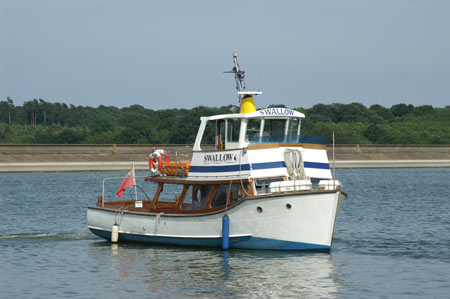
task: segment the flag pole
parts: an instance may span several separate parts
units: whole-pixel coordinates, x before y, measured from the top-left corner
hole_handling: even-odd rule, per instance
[[[135,200],[137,201],[138,198],[137,197],[136,179],[135,170],[135,162],[133,159],[132,163],[133,173],[134,186],[135,192]]]

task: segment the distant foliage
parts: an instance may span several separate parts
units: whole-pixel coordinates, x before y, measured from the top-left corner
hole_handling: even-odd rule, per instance
[[[390,108],[386,108],[380,105],[373,105],[368,108],[358,102],[349,104],[334,104],[328,105],[318,104],[309,109],[295,109],[306,114],[306,118],[303,122],[302,134],[321,135],[326,136],[330,143],[332,131],[336,132],[337,142],[343,144],[450,144],[450,105],[443,108],[434,108],[428,105],[415,107],[411,105],[402,104],[394,105]]]
[[[42,99],[34,99],[25,103],[21,106],[15,106],[12,99],[8,98],[0,102],[0,143],[23,144],[192,144],[195,140],[201,116],[234,113],[239,110],[236,106],[231,105],[218,108],[201,106],[190,109],[176,109],[154,110],[135,105],[120,109],[112,106],[86,107],[47,102]],[[318,104],[308,109],[294,108],[306,115],[306,119],[302,120],[302,135],[323,135],[331,143],[332,131],[336,131],[336,142],[342,144],[450,144],[450,106],[443,108],[434,108],[428,105],[414,107],[414,105],[398,104],[388,108],[378,105],[373,105],[368,108],[359,103],[349,104]],[[206,138],[205,143],[214,143],[214,126],[209,126],[205,133]],[[286,107],[282,105],[272,105],[268,107]]]

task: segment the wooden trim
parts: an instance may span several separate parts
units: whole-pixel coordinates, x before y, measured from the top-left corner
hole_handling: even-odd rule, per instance
[[[248,183],[245,185],[244,183],[244,187],[247,186],[247,192],[244,188],[243,191],[245,195],[246,193],[246,196],[253,196],[255,193],[256,187],[254,181],[249,183]]]
[[[226,202],[225,206],[228,207],[231,203],[231,192],[230,188],[227,188],[226,198]]]
[[[155,216],[162,212],[163,212],[165,216],[182,217],[190,217],[194,216],[198,217],[211,215],[215,214],[220,213],[226,210],[226,205],[214,208],[206,208],[199,210],[178,210],[173,208],[161,209],[150,209],[147,211],[143,211],[142,209],[136,210],[138,209],[129,209],[124,211],[124,213],[131,214],[148,215]],[[114,213],[116,212],[118,208],[110,207],[89,206],[88,208],[92,209],[105,210],[110,211]],[[247,198],[244,198],[231,204],[227,209],[232,208],[243,202]],[[130,206],[133,205],[134,201],[129,203]]]
[[[158,200],[159,196],[163,189],[163,183],[159,183],[157,189],[157,190],[151,203],[150,207],[151,211],[155,207]]]
[[[190,185],[184,185],[183,188],[181,195],[177,196],[176,207],[177,209],[181,209],[183,203],[186,196],[187,190],[189,189]]]
[[[176,202],[172,202],[158,201],[155,206],[156,211],[157,210],[161,210],[168,209],[172,210],[176,209]]]
[[[247,196],[240,200],[233,203],[227,207],[226,206],[222,206],[214,208],[208,208],[205,203],[205,208],[200,210],[178,210],[174,208],[152,209],[147,209],[144,211],[141,209],[136,209],[130,208],[129,210],[125,210],[124,213],[130,214],[147,215],[155,216],[164,211],[165,216],[178,217],[200,217],[207,216],[223,212],[224,211],[233,208],[246,200],[256,200],[275,197],[284,196],[309,195],[324,193],[333,193],[337,192],[341,193],[340,191],[330,190],[312,190],[310,191],[302,191],[283,193],[257,195],[251,196]],[[118,201],[116,202],[107,202],[111,204],[109,208],[105,202],[105,207],[95,206],[89,206],[88,209],[93,209],[109,211],[112,213],[116,213],[118,208],[124,205],[133,206],[135,201]],[[212,191],[207,201],[211,201],[214,196],[215,192]],[[117,205],[117,207],[110,207],[113,205]],[[213,186],[213,188],[217,188],[217,186]]]
[[[222,134],[221,133],[221,127],[223,123],[224,129],[224,134],[223,138],[224,142],[226,142],[227,128],[227,120],[225,119],[219,119],[217,120],[216,121],[216,130],[217,146],[217,150],[222,151],[220,150],[225,150],[225,144],[222,144],[221,141]]]
[[[206,203],[205,204],[204,208],[207,209],[211,209],[211,207],[212,201],[214,197],[218,187],[218,185],[213,185],[211,188],[209,196]]]
[[[104,205],[125,205],[136,202],[133,200],[121,200],[119,201],[114,201],[104,202]]]
[[[253,150],[266,149],[277,148],[279,147],[279,143],[270,143],[266,144],[260,144],[248,145],[247,149],[249,150]]]

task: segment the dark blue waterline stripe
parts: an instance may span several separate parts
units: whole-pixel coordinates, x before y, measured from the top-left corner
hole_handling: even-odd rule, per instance
[[[204,173],[213,172],[225,172],[242,171],[246,171],[250,170],[250,164],[242,164],[241,166],[237,165],[212,166],[191,166],[188,172],[200,172]],[[258,170],[276,168],[282,168],[286,167],[285,161],[277,161],[273,162],[256,163],[252,164],[252,170]],[[329,165],[328,163],[310,162],[304,162],[304,168],[330,169]]]
[[[275,250],[299,250],[312,251],[329,252],[330,246],[308,243],[287,241],[247,236],[243,237],[230,237],[229,247],[239,249],[252,249]],[[137,242],[159,244],[206,247],[215,248],[222,248],[222,242],[221,238],[187,238],[167,237],[151,236],[119,233],[119,242]],[[90,228],[89,229],[96,235],[108,240],[111,238],[111,232]]]

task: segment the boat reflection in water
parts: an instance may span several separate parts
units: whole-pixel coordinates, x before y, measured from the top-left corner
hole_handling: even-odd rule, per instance
[[[104,264],[111,264],[111,276],[115,281],[115,291],[122,289],[125,293],[133,293],[144,296],[187,297],[282,297],[334,297],[342,290],[335,278],[337,270],[333,263],[330,255],[318,253],[298,253],[274,251],[265,251],[235,250],[229,251],[166,247],[162,246],[152,247],[136,244],[110,244],[106,242],[95,242],[89,247],[91,257],[95,259],[103,259]]]

